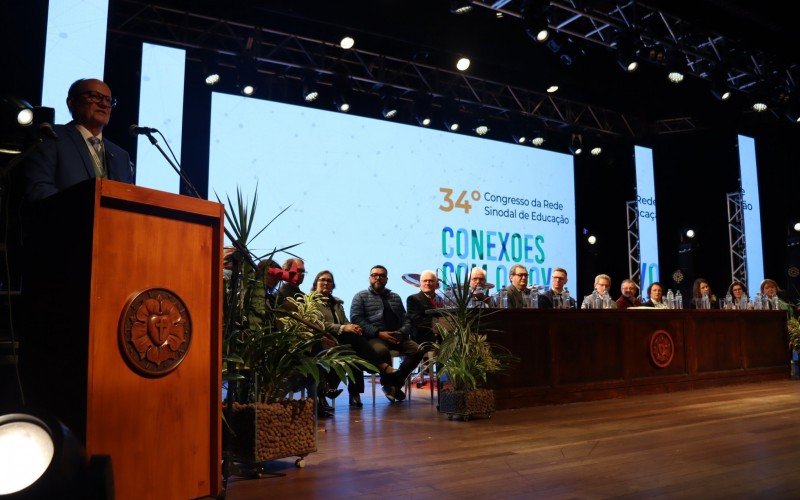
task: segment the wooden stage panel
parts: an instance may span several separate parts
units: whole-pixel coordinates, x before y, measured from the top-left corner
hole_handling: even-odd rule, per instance
[[[693,323],[697,363],[696,372],[700,374],[708,372],[739,370],[744,369],[741,340],[741,329],[747,326],[742,324],[734,317],[723,314],[716,314],[710,316],[698,317]]]
[[[630,360],[626,378],[635,379],[648,379],[664,377],[686,376],[689,372],[686,341],[685,343],[684,324],[682,319],[670,315],[670,313],[629,311],[630,316],[623,318],[625,324],[624,329],[627,333],[625,359]],[[649,356],[651,337],[656,331],[666,331],[672,337],[675,347],[673,361],[668,367],[657,367]]]
[[[691,310],[669,311],[636,310],[624,311],[491,310],[483,322],[491,341],[506,347],[520,359],[520,364],[505,374],[491,379],[499,409],[610,398],[636,394],[651,394],[745,382],[788,378],[790,357],[785,335],[785,317],[781,311],[699,311]],[[651,336],[658,331],[666,331],[672,340],[672,360],[660,367],[651,354]]]

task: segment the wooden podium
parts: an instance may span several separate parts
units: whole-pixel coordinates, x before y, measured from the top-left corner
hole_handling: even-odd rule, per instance
[[[106,180],[89,180],[37,204],[25,229],[26,268],[23,286],[26,316],[20,361],[28,406],[46,410],[61,420],[85,443],[87,454],[111,454],[117,499],[190,499],[219,493],[221,474],[221,256],[224,212],[221,204]]]

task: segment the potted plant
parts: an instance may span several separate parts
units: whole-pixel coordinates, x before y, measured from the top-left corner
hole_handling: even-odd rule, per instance
[[[800,365],[798,364],[798,360],[800,352],[800,321],[795,317],[791,317],[787,322],[787,326],[789,337],[789,345],[792,352],[791,371],[791,375],[794,380],[800,378]]]
[[[481,321],[485,309],[470,307],[472,297],[467,273],[462,281],[458,275],[454,284],[448,290],[445,308],[441,310],[441,316],[436,325],[441,339],[428,345],[432,352],[427,363],[436,363],[440,380],[448,380],[447,385],[440,390],[439,411],[448,415],[448,417],[459,416],[466,420],[476,415],[491,416],[494,411],[494,392],[486,387],[488,375],[501,372],[517,359],[505,348],[488,341],[486,331],[481,330]]]
[[[309,388],[309,381],[319,382],[323,374],[334,371],[341,380],[354,379],[354,373],[375,369],[346,346],[337,345],[325,334],[318,311],[320,296],[312,293],[301,300],[289,298],[280,306],[265,285],[280,278],[291,279],[291,273],[258,262],[291,249],[294,245],[274,250],[264,257],[255,256],[249,249],[257,195],[250,206],[244,201],[241,192],[237,191],[236,211],[232,214],[226,207],[226,234],[234,249],[226,258],[224,277],[223,336],[223,379],[227,389],[225,416],[228,432],[226,463],[233,457],[245,462],[254,463],[291,456],[298,456],[297,466],[302,466],[304,456],[316,450],[315,437],[315,390],[310,390],[310,397],[297,400],[287,399],[287,395]],[[252,237],[262,234],[268,224]],[[228,207],[234,206],[228,197]]]

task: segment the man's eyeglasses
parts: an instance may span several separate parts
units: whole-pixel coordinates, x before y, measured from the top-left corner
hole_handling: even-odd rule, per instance
[[[527,273],[516,273],[513,275],[526,278],[530,275]]]
[[[565,277],[559,276],[552,276],[553,281],[554,280],[558,280],[562,281],[566,279]]]
[[[369,275],[371,276],[370,277],[374,279],[387,279],[387,274],[373,273]]]
[[[116,107],[118,102],[116,98],[111,96],[107,96],[103,94],[93,91],[87,91],[79,94],[83,96],[89,101],[96,104],[100,104],[102,103],[112,108]]]

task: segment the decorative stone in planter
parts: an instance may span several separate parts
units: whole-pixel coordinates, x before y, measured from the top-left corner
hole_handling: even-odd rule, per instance
[[[444,389],[440,392],[439,411],[448,415],[449,420],[455,416],[459,416],[468,421],[472,416],[485,416],[490,418],[495,409],[494,391],[487,389],[478,389],[467,391],[457,391],[450,389]]]
[[[273,403],[242,404],[234,403],[230,417],[230,426],[236,435],[231,437],[231,450],[236,457],[244,462],[257,463],[293,456],[299,457],[295,464],[300,467],[304,466],[303,457],[317,450],[315,436],[314,399],[285,400]]]

